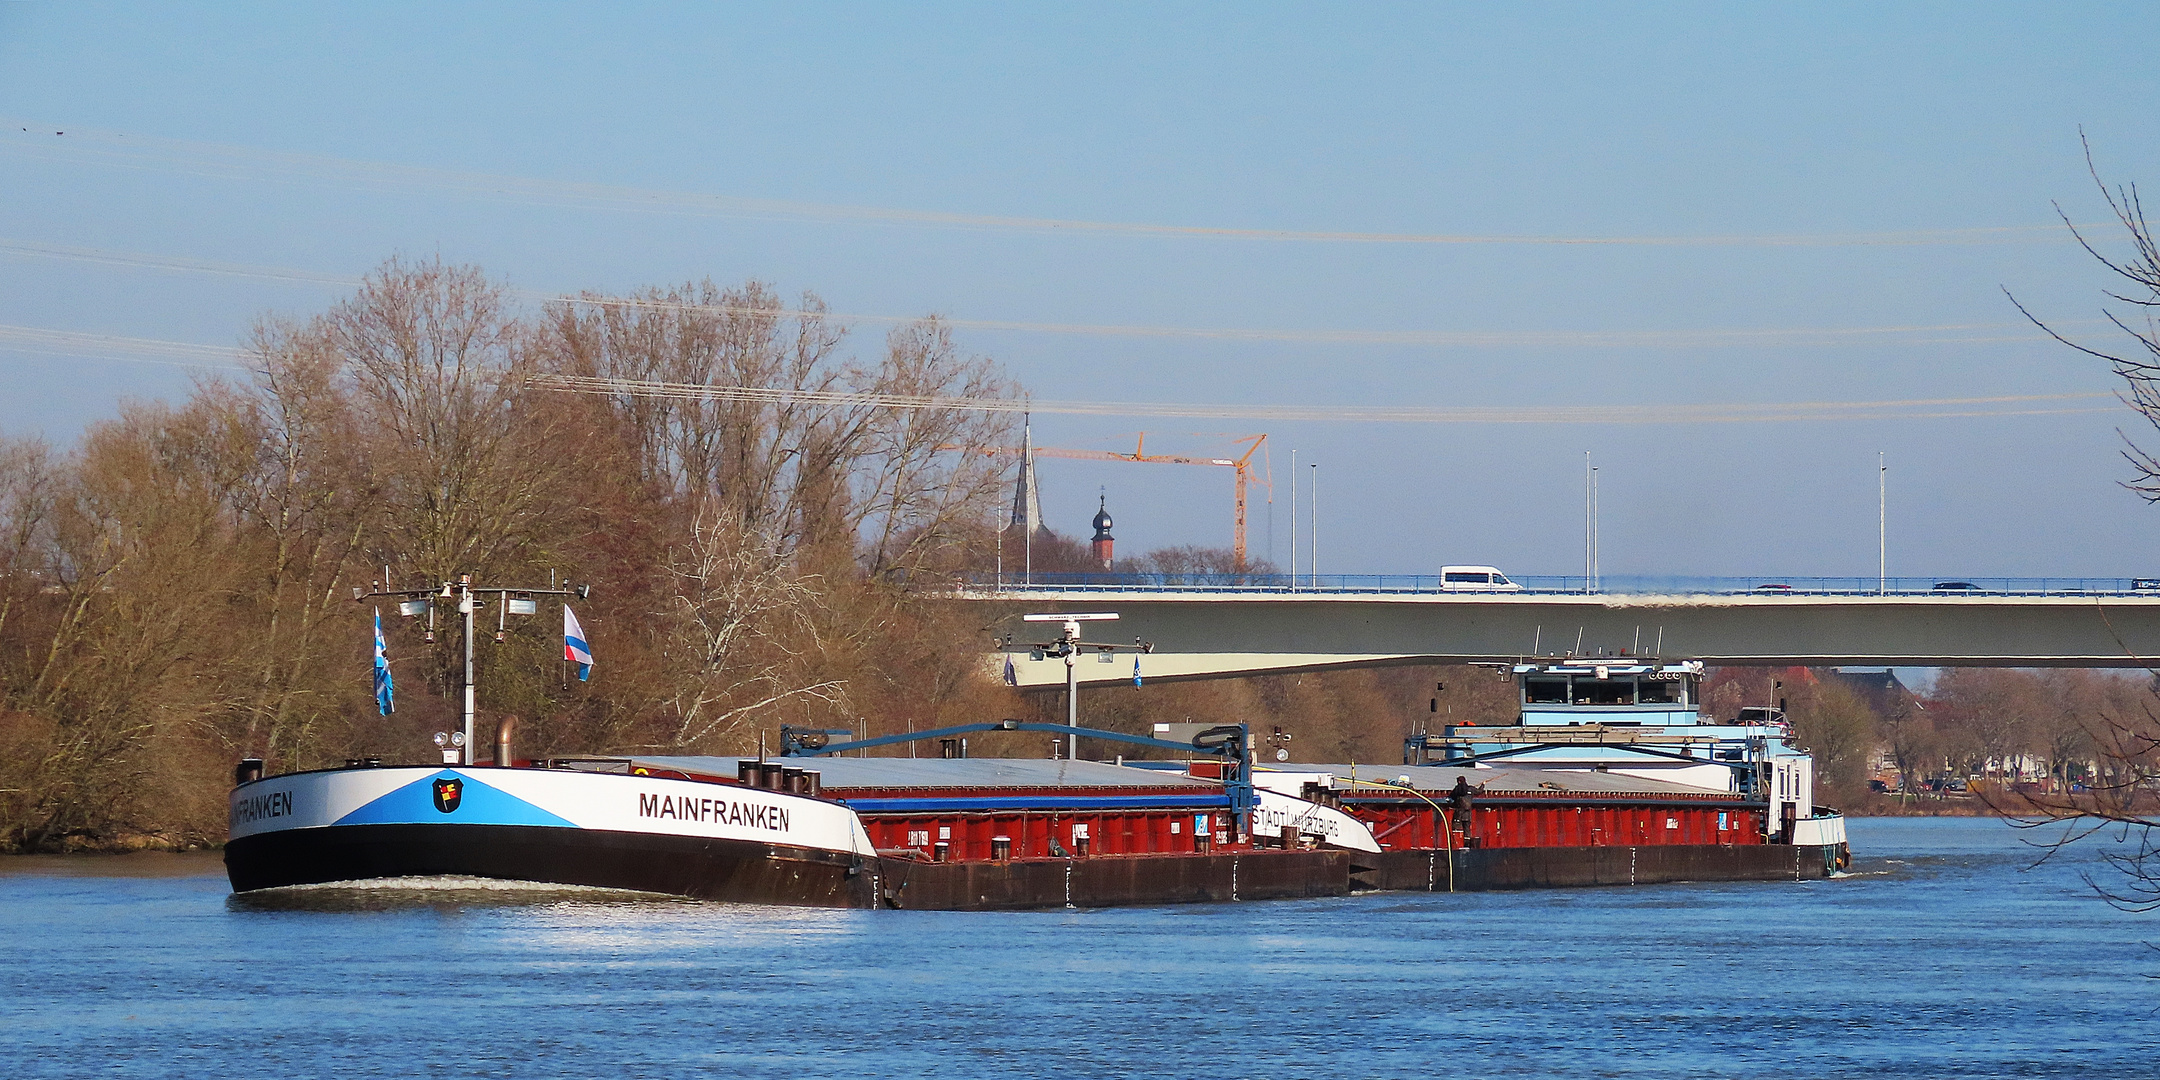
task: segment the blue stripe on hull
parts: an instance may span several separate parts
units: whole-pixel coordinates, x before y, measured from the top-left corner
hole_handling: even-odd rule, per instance
[[[358,808],[338,819],[333,825],[416,824],[438,823],[578,827],[572,822],[527,801],[480,782],[469,775],[446,770],[398,788]],[[432,785],[441,778],[462,780],[460,799],[454,811],[445,812],[437,808]]]

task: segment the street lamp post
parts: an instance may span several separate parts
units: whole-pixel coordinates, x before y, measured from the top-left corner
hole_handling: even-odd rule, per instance
[[[1879,586],[1878,595],[1886,595],[1887,591],[1887,476],[1886,453],[1879,451],[1878,457],[1879,475],[1879,517],[1878,521],[1879,559]]]

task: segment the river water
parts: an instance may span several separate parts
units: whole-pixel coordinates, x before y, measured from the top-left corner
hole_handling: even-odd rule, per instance
[[[1375,894],[1337,900],[1002,914],[780,910],[469,882],[289,895],[273,905],[231,899],[215,855],[0,861],[0,1076],[309,1076],[1200,1077],[2154,1077],[2160,1068],[2160,916],[2123,913],[2094,898],[2079,873],[2103,873],[2094,841],[2035,869],[2025,835],[1984,819],[1854,820],[1855,874],[1827,882],[1666,886],[1475,895]]]

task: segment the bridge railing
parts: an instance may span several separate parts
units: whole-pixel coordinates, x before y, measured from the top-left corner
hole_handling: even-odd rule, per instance
[[[1514,592],[1549,595],[1760,595],[1870,596],[1879,594],[1946,597],[1987,596],[2160,595],[2160,578],[1991,578],[1903,577],[1882,580],[1865,577],[1820,577],[1604,576],[1593,584],[1585,576],[1514,576]],[[1479,594],[1496,592],[1493,586],[1449,584],[1436,575],[1341,575],[1223,573],[1041,573],[969,576],[964,585],[975,590],[1048,590],[1110,594],[1168,592],[1372,594]]]

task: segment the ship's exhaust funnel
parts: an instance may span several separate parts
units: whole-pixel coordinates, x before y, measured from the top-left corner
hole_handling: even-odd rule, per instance
[[[499,721],[495,737],[495,766],[506,768],[511,767],[513,762],[513,743],[517,721],[515,715],[505,715]]]

